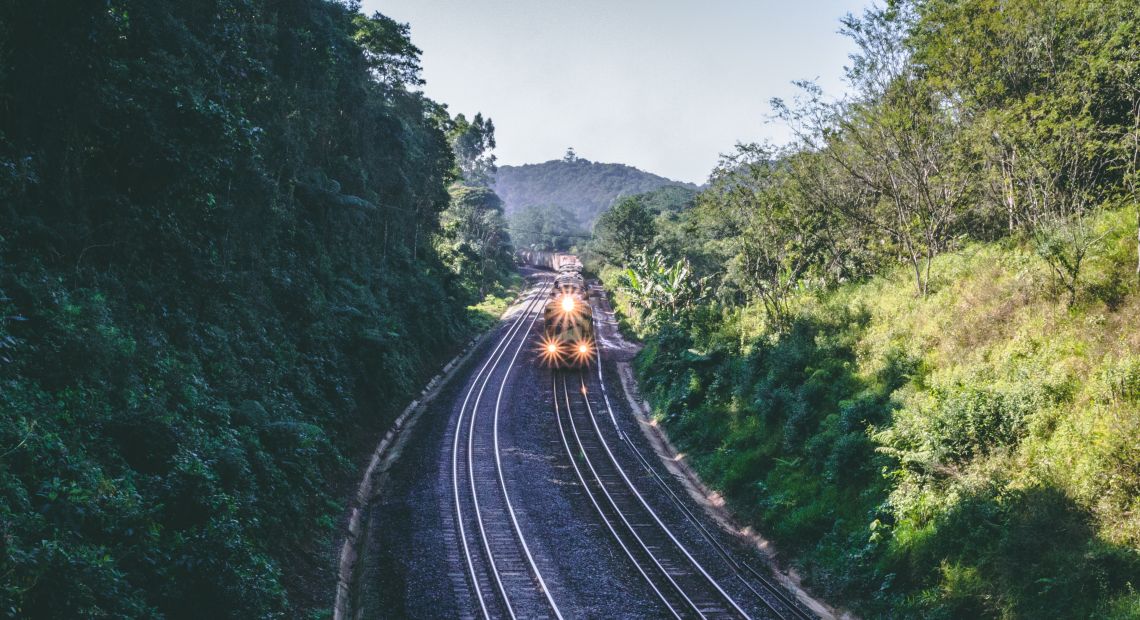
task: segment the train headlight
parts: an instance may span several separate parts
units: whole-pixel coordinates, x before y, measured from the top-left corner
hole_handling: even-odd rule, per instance
[[[575,303],[573,298],[567,295],[564,295],[561,301],[561,307],[564,312],[568,313],[574,311]]]
[[[553,365],[559,362],[564,354],[561,349],[557,339],[550,337],[543,337],[537,350],[541,360],[549,364]]]
[[[577,348],[579,353],[584,355],[588,353],[589,349],[588,345],[583,343],[584,344],[579,344]]]

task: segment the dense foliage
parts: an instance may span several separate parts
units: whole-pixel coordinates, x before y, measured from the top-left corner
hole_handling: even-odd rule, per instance
[[[705,478],[797,562],[809,585],[825,597],[872,617],[1140,617],[1140,459],[1138,223],[1140,171],[1140,20],[1133,2],[942,0],[895,1],[842,23],[859,48],[848,74],[854,94],[835,102],[808,82],[797,101],[773,103],[798,138],[786,147],[741,145],[715,169],[693,208],[647,223],[643,210],[626,205],[603,217],[611,231],[636,231],[649,248],[626,258],[620,243],[601,273],[626,313],[625,325],[646,338],[638,373],[663,424]]]
[[[509,230],[511,238],[517,247],[548,251],[568,251],[590,236],[572,212],[563,207],[549,206],[530,206],[517,211],[509,217]]]
[[[491,119],[478,114],[469,122],[462,113],[447,124],[447,133],[455,155],[457,181],[449,188],[450,204],[441,216],[442,233],[437,239],[437,247],[443,259],[470,295],[484,296],[491,290],[502,292],[502,284],[513,276],[512,246],[501,198],[488,186],[497,169],[492,151],[495,147],[494,126]]]
[[[620,199],[600,216],[594,228],[592,248],[605,259],[618,264],[629,264],[638,253],[643,253],[653,242],[656,230],[653,213],[638,196],[634,196]]]
[[[479,301],[481,279],[502,271],[505,251],[497,200],[476,190],[447,193],[458,172],[475,176],[486,171],[494,127],[477,115],[478,132],[420,94],[418,54],[405,27],[379,14],[367,18],[354,4],[315,0],[114,0],[92,3],[53,1],[4,4],[0,12],[0,441],[0,614],[22,617],[264,617],[329,607],[332,597],[330,542],[355,456],[472,326],[466,307]],[[455,159],[450,141],[475,159]]]
[[[692,189],[692,185],[676,182],[626,165],[593,162],[571,154],[564,158],[543,163],[499,167],[492,186],[503,199],[508,216],[530,207],[556,207],[568,210],[582,227],[591,225],[600,213],[611,205],[617,198],[651,191],[666,186],[673,186]]]
[[[456,184],[451,187],[451,203],[441,216],[442,232],[438,245],[441,257],[465,286],[472,287],[467,297],[482,297],[492,288],[505,280],[514,270],[510,240],[500,198],[487,187]]]
[[[1049,286],[1050,275],[1029,245],[972,245],[934,260],[941,274],[926,297],[916,297],[906,267],[868,281],[801,297],[799,309],[777,337],[769,327],[763,305],[723,308],[699,306],[687,320],[660,327],[636,362],[640,378],[662,423],[705,480],[723,493],[737,512],[773,539],[786,560],[795,562],[810,588],[830,602],[853,607],[866,617],[1134,618],[1140,609],[1140,526],[1136,514],[1140,456],[1135,440],[1140,431],[1139,294],[1131,291],[1112,304],[1096,300],[1073,314]],[[1110,258],[1121,262],[1131,259],[1131,229],[1114,213],[1094,225],[1109,234]],[[1089,278],[1107,282],[1121,275],[1120,263],[1102,261]]]
[[[494,126],[492,120],[477,113],[469,122],[463,114],[457,115],[451,125],[449,132],[452,142],[460,175],[465,183],[476,186],[488,186],[497,171],[496,158],[491,152],[495,147]]]

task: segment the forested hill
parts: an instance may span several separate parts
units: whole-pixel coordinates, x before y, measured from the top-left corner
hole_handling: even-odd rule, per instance
[[[0,368],[0,616],[50,618],[107,617],[315,617],[328,608],[334,589],[334,535],[359,455],[472,329],[468,310],[508,258],[496,199],[479,192],[456,192],[453,182],[478,170],[493,127],[478,116],[470,123],[419,93],[419,55],[402,24],[356,12],[355,4],[321,0],[122,0],[91,2],[3,3],[0,13]]]
[[[695,188],[692,184],[675,181],[623,164],[594,162],[570,155],[562,159],[519,166],[500,166],[492,187],[504,202],[508,216],[530,206],[552,206],[565,208],[576,216],[583,225],[590,224],[619,197],[643,193],[671,185]]]

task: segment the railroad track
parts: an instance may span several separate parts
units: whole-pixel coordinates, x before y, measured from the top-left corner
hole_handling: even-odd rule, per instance
[[[813,620],[816,616],[804,610],[777,584],[754,567],[737,559],[713,533],[708,529],[650,463],[637,446],[621,429],[617,423],[605,386],[600,359],[600,349],[596,367],[598,385],[610,420],[620,444],[627,447],[636,460],[662,490],[671,503],[677,508],[728,567],[735,578],[766,608],[769,613],[782,620]],[[585,377],[579,377],[585,402],[589,406]],[[591,410],[591,420],[600,438],[601,434]],[[564,398],[567,390],[563,384]],[[604,316],[599,312],[596,316]]]
[[[815,616],[802,610],[780,587],[762,573],[747,563],[739,561],[696,516],[653,467],[633,442],[623,435],[622,439],[628,446],[644,470],[648,472],[670,500],[731,569],[735,577],[774,614],[781,619],[796,618],[802,620],[813,620]],[[753,584],[752,579],[760,585]]]
[[[541,317],[542,303],[551,287],[547,281],[536,288],[522,310],[501,336],[485,362],[474,377],[461,406],[455,428],[451,456],[451,472],[456,530],[460,541],[469,580],[482,618],[503,617],[553,617],[561,620],[562,616],[535,562],[517,520],[504,477],[500,455],[498,432],[499,415],[504,387],[535,322]],[[489,386],[496,391],[492,416],[478,415]]]
[[[555,409],[562,441],[577,476],[593,506],[608,530],[671,615],[676,618],[746,618],[750,617],[699,563],[644,499],[611,450],[599,426],[589,398],[584,374],[578,372],[575,389],[570,389],[570,373],[554,373]]]
[[[780,618],[813,618],[759,571],[738,560],[693,513],[617,424],[598,364],[597,385],[605,403],[591,403],[590,376],[584,372],[553,372],[555,411],[562,443],[587,497],[609,532],[673,618],[750,618],[749,614],[699,563],[642,496],[610,446],[597,419],[608,414],[618,440],[617,449],[627,446],[632,456],[622,457],[644,468],[733,573],[766,609],[762,614]],[[503,472],[499,442],[499,415],[508,379],[541,313],[551,283],[545,282],[534,289],[515,318],[507,326],[469,385],[457,416],[450,457],[455,529],[478,615],[484,618],[563,617],[532,555],[516,517]]]

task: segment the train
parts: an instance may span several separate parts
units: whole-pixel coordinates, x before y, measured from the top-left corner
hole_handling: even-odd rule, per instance
[[[576,255],[565,253],[522,249],[517,251],[516,256],[519,263],[558,272],[565,270],[573,270],[579,273],[582,271],[582,263]]]
[[[518,261],[523,264],[556,272],[549,299],[544,308],[543,319],[543,331],[539,348],[539,360],[550,368],[580,369],[588,367],[597,360],[596,340],[588,288],[582,273],[582,263],[576,255],[566,253],[520,250],[517,254]]]

